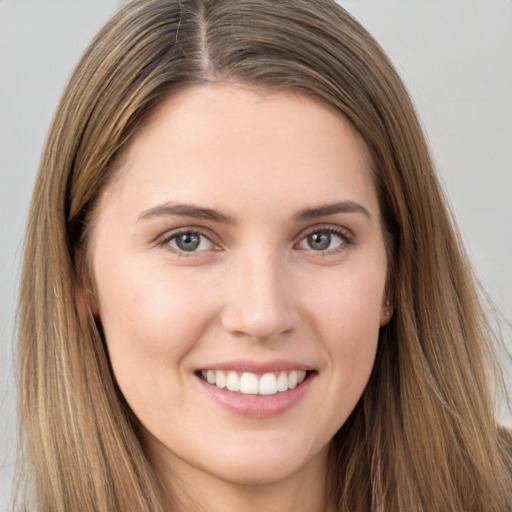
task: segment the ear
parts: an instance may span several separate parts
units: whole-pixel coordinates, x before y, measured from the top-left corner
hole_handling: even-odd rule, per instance
[[[99,306],[96,296],[94,283],[91,274],[84,248],[76,246],[74,252],[74,258],[76,273],[76,283],[77,307],[81,313],[91,312],[94,317],[99,316]]]
[[[389,299],[386,299],[381,307],[380,320],[380,327],[384,326],[388,324],[392,316],[394,311],[394,306],[390,303]]]

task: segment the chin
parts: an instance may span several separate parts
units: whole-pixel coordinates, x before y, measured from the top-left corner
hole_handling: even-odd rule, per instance
[[[329,447],[327,446],[318,450],[305,450],[304,443],[295,443],[285,442],[281,439],[276,439],[263,442],[241,443],[222,450],[217,459],[218,463],[210,466],[207,471],[212,475],[237,485],[268,485],[281,482],[302,471],[311,465],[318,465],[319,470],[326,467]]]

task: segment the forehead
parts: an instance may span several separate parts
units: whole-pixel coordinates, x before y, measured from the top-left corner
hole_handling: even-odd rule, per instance
[[[274,93],[232,84],[209,84],[187,88],[163,101],[145,121],[121,156],[116,177],[109,185],[101,202],[112,200],[132,188],[137,191],[133,198],[140,206],[155,204],[163,200],[183,200],[205,203],[216,208],[247,207],[249,199],[254,208],[269,206],[265,198],[282,201],[303,196],[312,202],[327,202],[339,200],[344,187],[351,195],[375,195],[370,172],[370,161],[365,143],[348,121],[331,107],[308,96],[293,92]]]

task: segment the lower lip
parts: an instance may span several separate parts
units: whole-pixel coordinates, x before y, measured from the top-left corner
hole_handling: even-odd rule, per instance
[[[202,386],[213,399],[227,410],[236,414],[250,418],[259,419],[265,419],[275,417],[284,413],[297,405],[307,392],[317,372],[312,372],[307,375],[305,380],[293,389],[271,395],[261,395],[243,394],[218,388],[214,385],[210,384],[199,377],[197,377]]]

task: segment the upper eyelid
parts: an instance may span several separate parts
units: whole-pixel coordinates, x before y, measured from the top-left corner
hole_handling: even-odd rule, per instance
[[[157,238],[156,243],[160,246],[167,246],[168,249],[174,252],[186,254],[187,256],[191,256],[195,253],[200,252],[206,252],[204,251],[192,251],[188,253],[186,251],[182,251],[178,248],[171,247],[169,243],[170,241],[181,234],[188,233],[195,233],[200,235],[206,238],[213,246],[218,248],[221,244],[214,240],[214,237],[210,234],[209,230],[195,226],[187,226],[185,227],[177,228],[167,231],[162,235]]]
[[[312,233],[319,231],[329,231],[334,233],[343,235],[351,240],[355,238],[353,231],[347,228],[338,225],[328,224],[319,224],[304,229],[298,234],[296,238],[300,240]]]
[[[176,236],[186,233],[196,233],[203,236],[207,238],[214,243],[212,239],[212,235],[210,231],[204,228],[196,226],[184,226],[186,227],[177,228],[169,230],[164,233],[157,238],[160,240],[169,240]]]

